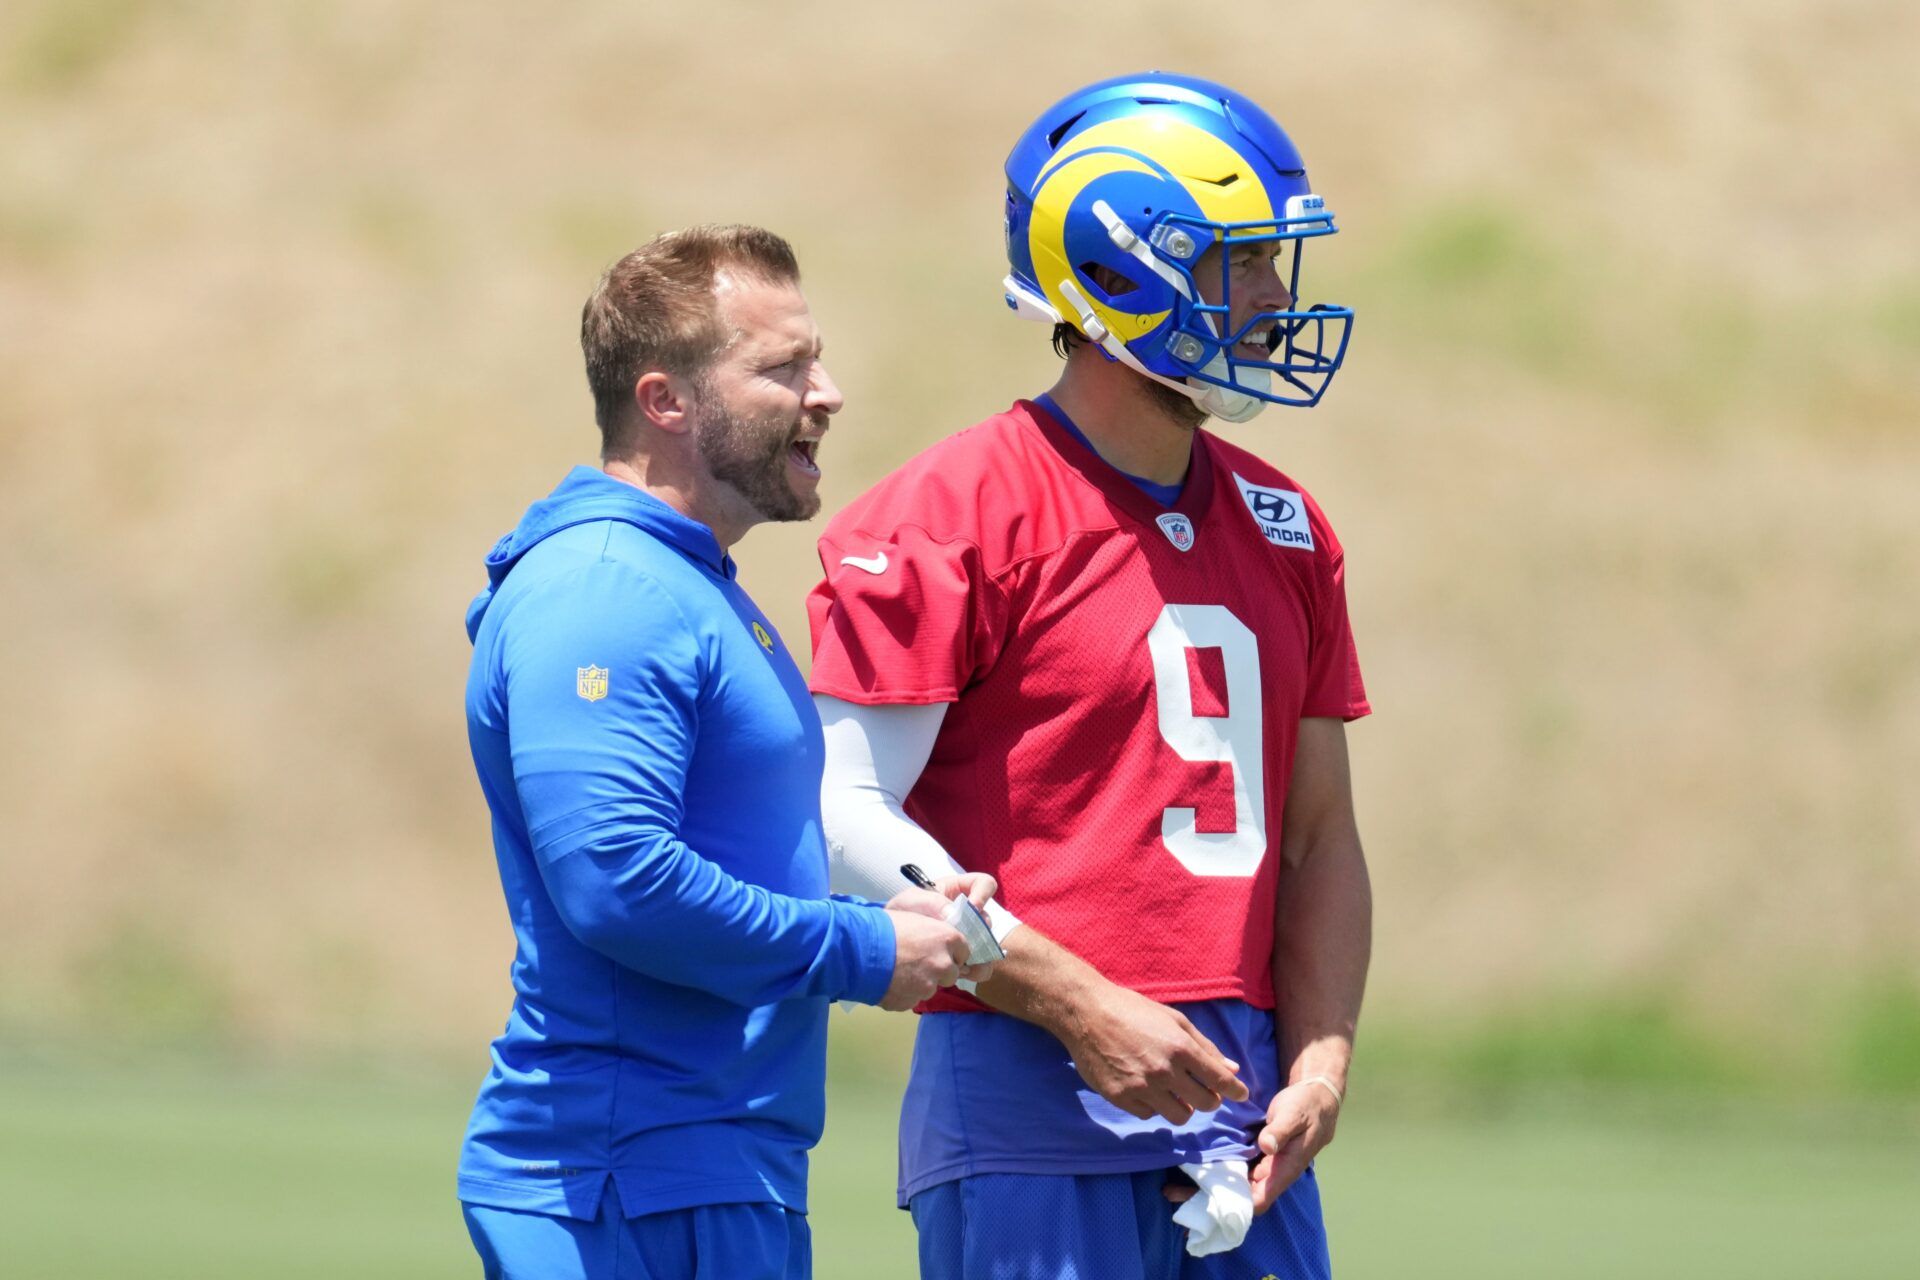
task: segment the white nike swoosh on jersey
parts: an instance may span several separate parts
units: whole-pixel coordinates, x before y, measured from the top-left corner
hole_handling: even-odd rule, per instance
[[[887,553],[883,551],[870,558],[843,557],[840,563],[877,575],[884,573],[888,564]]]

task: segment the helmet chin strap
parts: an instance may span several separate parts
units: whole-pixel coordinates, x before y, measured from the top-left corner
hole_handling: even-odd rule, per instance
[[[1074,306],[1082,332],[1112,358],[1145,378],[1185,395],[1207,414],[1235,424],[1249,421],[1263,410],[1268,402],[1258,397],[1223,386],[1202,381],[1171,379],[1148,370],[1116,335],[1107,329],[1073,279],[1068,277],[1059,282],[1060,293]],[[1227,380],[1230,373],[1224,354],[1217,352],[1202,371]]]
[[[1194,381],[1189,379],[1184,388],[1205,411],[1226,421],[1243,424],[1262,412],[1270,402],[1259,397],[1212,383]],[[1202,372],[1236,382],[1240,380],[1232,376],[1224,356],[1217,353]],[[1262,383],[1270,386],[1270,376],[1266,370],[1258,370]]]

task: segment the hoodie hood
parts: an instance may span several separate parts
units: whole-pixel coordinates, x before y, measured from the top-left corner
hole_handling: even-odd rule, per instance
[[[727,580],[735,578],[735,565],[707,526],[682,514],[636,486],[614,478],[593,467],[576,466],[549,495],[531,505],[516,527],[498,540],[485,559],[489,582],[469,606],[465,622],[470,640],[476,635],[482,619],[499,587],[515,564],[537,544],[558,532],[585,522],[616,520],[636,526]]]

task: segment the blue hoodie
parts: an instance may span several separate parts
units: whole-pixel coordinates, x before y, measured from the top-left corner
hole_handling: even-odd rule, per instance
[[[734,565],[708,529],[636,488],[580,466],[488,554],[489,583],[467,612],[474,652],[466,699],[470,745],[491,814],[496,856],[518,949],[511,972],[516,999],[473,1112],[460,1162],[458,1194],[469,1203],[593,1219],[610,1176],[626,1216],[717,1203],[772,1202],[805,1212],[807,1153],[823,1131],[826,1012],[836,998],[876,1003],[888,988],[895,957],[892,926],[873,904],[830,898],[819,810],[823,738],[804,680],[768,621],[736,583]]]

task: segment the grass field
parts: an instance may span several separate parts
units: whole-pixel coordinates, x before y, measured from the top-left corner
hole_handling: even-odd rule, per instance
[[[1920,1274],[1920,1139],[1910,1114],[1836,1126],[1772,1112],[1729,1124],[1725,1108],[1683,1122],[1674,1108],[1539,1104],[1498,1116],[1438,1109],[1371,1109],[1361,1100],[1321,1168],[1342,1278],[1492,1277],[1903,1278]],[[451,1194],[452,1157],[470,1096],[466,1080],[251,1071],[167,1063],[150,1068],[0,1067],[0,1273],[14,1280],[60,1277],[445,1277],[477,1275]],[[835,1086],[828,1137],[815,1162],[813,1218],[820,1280],[913,1276],[912,1236],[905,1216],[891,1209],[893,1097],[864,1073]]]

